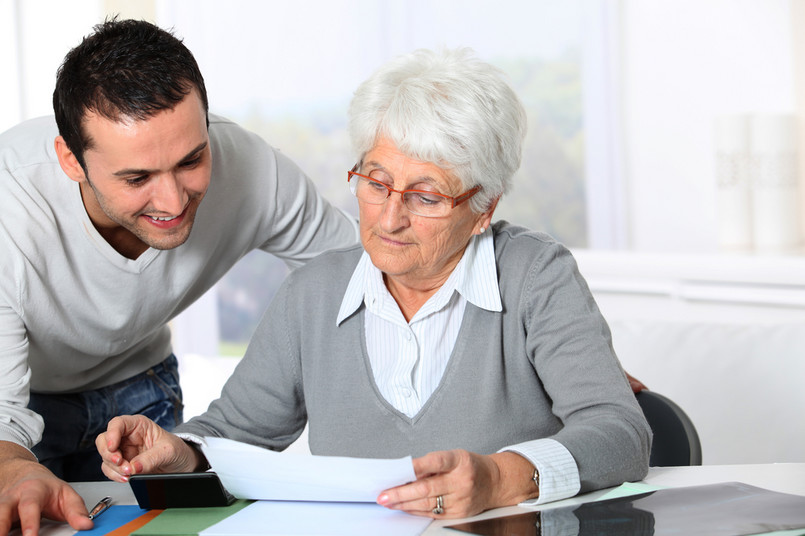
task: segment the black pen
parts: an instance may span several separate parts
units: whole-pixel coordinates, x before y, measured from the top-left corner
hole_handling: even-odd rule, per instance
[[[95,518],[105,511],[110,507],[112,501],[111,497],[107,496],[102,499],[93,507],[88,516],[90,520]]]

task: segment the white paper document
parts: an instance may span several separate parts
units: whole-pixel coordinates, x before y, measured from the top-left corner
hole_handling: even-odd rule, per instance
[[[208,437],[202,449],[213,471],[217,473],[225,488],[237,498],[262,500],[344,502],[375,502],[381,491],[416,480],[411,457],[396,459],[373,459],[304,455],[277,452],[227,439]]]
[[[415,536],[421,534],[430,525],[430,519],[390,510],[376,504],[364,503],[339,503],[258,501],[220,522],[201,532],[199,536],[270,536],[274,535],[291,536],[376,536],[380,534],[384,536]]]

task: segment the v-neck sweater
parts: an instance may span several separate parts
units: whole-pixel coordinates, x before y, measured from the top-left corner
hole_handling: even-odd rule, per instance
[[[612,348],[609,330],[568,249],[547,236],[498,221],[493,228],[503,312],[495,313],[468,304],[456,344],[441,383],[416,415],[410,418],[395,409],[381,396],[375,384],[365,346],[364,306],[337,325],[336,317],[349,280],[360,257],[361,246],[327,252],[290,274],[267,310],[241,363],[206,413],[178,427],[176,431],[201,436],[225,437],[278,450],[292,444],[309,421],[309,443],[312,454],[391,458],[457,448],[485,454],[532,439],[551,438],[565,446],[576,460],[583,492],[642,478],[647,473],[651,433]]]

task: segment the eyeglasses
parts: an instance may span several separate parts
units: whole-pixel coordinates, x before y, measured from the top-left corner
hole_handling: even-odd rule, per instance
[[[477,186],[458,196],[452,197],[436,192],[420,190],[396,190],[381,182],[370,177],[356,173],[357,165],[348,174],[348,181],[351,193],[362,202],[375,205],[384,204],[393,192],[401,195],[405,207],[413,214],[424,217],[443,217],[449,215],[451,210],[474,196],[482,187]]]

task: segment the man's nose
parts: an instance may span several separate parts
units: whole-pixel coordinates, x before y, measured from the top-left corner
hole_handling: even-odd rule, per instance
[[[152,197],[151,204],[155,210],[174,216],[179,215],[184,209],[187,199],[187,194],[185,189],[181,183],[173,173],[165,173],[158,177]]]

